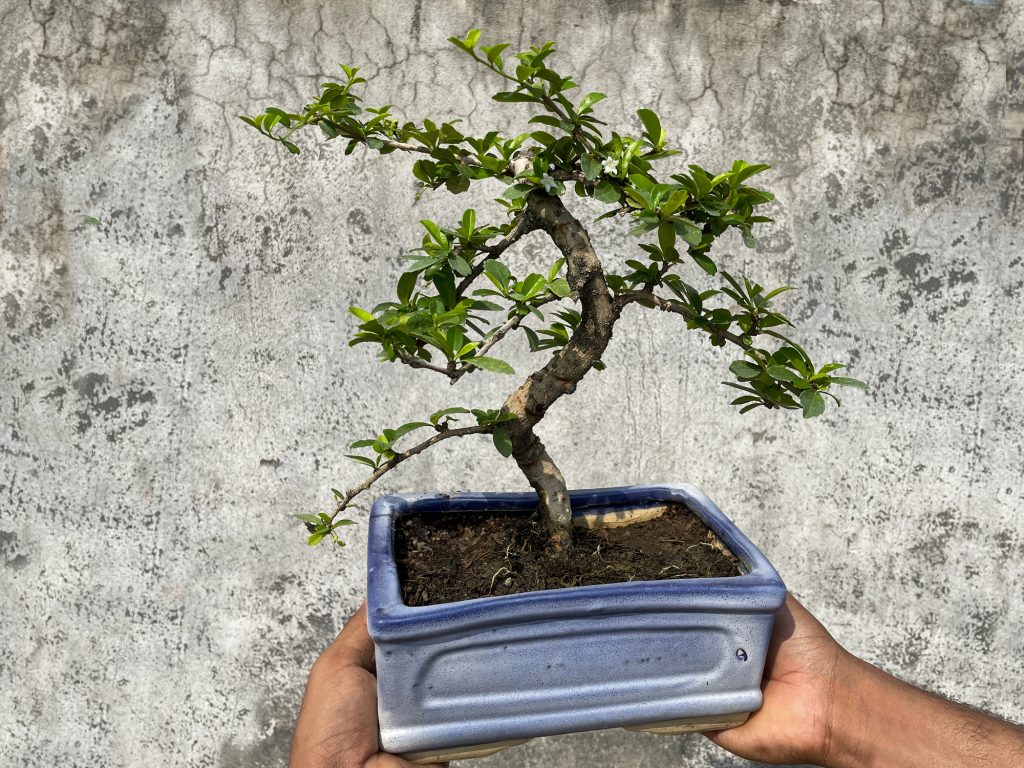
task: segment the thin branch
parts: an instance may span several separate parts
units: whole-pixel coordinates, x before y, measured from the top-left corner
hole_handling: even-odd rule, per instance
[[[537,228],[531,221],[521,214],[516,219],[513,227],[499,242],[492,246],[480,247],[479,251],[487,253],[486,257],[475,264],[468,275],[460,282],[456,289],[456,298],[462,297],[466,291],[483,272],[486,261],[498,258],[512,245],[525,235]]]
[[[395,349],[396,357],[403,363],[413,368],[431,370],[445,375],[451,377],[450,369],[432,364],[410,355],[400,350]]]
[[[646,302],[661,310],[681,315],[688,320],[701,320],[699,316],[686,306],[671,301],[658,296],[650,291],[642,290],[619,294],[614,301],[621,308],[632,303]],[[730,342],[744,349],[750,348],[744,344],[741,337],[731,332],[720,329],[703,329],[708,333]]]
[[[519,327],[528,314],[514,316],[497,328],[476,351],[478,355],[484,355],[509,333]],[[450,376],[452,384],[475,367],[468,365],[460,369],[454,374]],[[539,307],[560,299],[556,296],[549,296],[532,303],[532,307]]]
[[[436,434],[406,451],[399,453],[393,458],[381,465],[362,483],[347,491],[342,498],[337,501],[334,512],[331,516],[332,521],[351,503],[352,499],[368,489],[385,474],[396,467],[407,459],[446,439],[473,434],[481,434],[493,432],[494,426],[489,424],[455,429],[440,429]]]

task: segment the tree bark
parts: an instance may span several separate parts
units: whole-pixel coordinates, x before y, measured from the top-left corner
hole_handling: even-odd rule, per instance
[[[554,547],[564,549],[571,545],[571,507],[564,478],[534,431],[535,425],[560,396],[574,392],[579,382],[602,356],[612,336],[613,327],[621,311],[609,292],[602,266],[585,229],[567,210],[560,199],[537,190],[529,193],[525,214],[529,228],[543,229],[559,249],[566,261],[567,278],[573,297],[580,302],[581,322],[567,344],[554,354],[545,366],[529,376],[505,401],[503,409],[518,417],[505,425],[511,439],[513,456],[539,497],[541,506],[546,514]]]

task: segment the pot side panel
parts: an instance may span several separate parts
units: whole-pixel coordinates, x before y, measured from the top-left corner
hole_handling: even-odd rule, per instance
[[[510,737],[528,737],[756,710],[762,701],[759,686],[772,619],[762,614],[671,613],[593,617],[497,628],[431,645],[383,647],[378,683],[382,740],[388,751],[407,752],[441,745],[478,744]]]

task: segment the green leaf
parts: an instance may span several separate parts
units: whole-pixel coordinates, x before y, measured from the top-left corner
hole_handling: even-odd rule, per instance
[[[420,222],[427,230],[436,243],[446,248],[449,244],[448,238],[442,233],[439,227],[435,222],[427,220],[421,220]]]
[[[652,111],[647,109],[640,109],[636,112],[644,126],[646,133],[654,146],[659,149],[664,145],[665,139],[665,134],[662,128],[659,117]]]
[[[595,180],[601,175],[602,169],[602,162],[588,154],[583,154],[580,159],[581,167],[585,177],[589,181]]]
[[[494,445],[500,454],[504,457],[510,457],[512,453],[512,442],[506,430],[500,427],[496,427],[492,435]]]
[[[713,276],[717,271],[717,267],[710,257],[703,253],[691,251],[689,255],[706,273]]]
[[[397,286],[397,296],[401,304],[408,304],[414,290],[418,277],[418,273],[414,272],[405,272],[400,276]]]
[[[735,374],[738,378],[747,380],[755,378],[761,374],[761,368],[742,360],[737,360],[730,364],[729,370]]]
[[[500,68],[502,64],[500,57],[500,54],[511,44],[505,43],[488,46],[482,46],[481,48],[484,52],[489,62],[494,66]]]
[[[557,296],[561,298],[565,298],[569,296],[571,292],[568,282],[563,278],[560,277],[553,280],[549,283],[549,290]]]
[[[842,376],[832,376],[830,379],[830,383],[840,384],[838,385],[857,388],[863,390],[867,389],[866,383],[855,378]]]
[[[505,374],[514,374],[515,370],[511,365],[504,361],[496,358],[484,356],[476,356],[465,361],[467,364],[493,372]]]
[[[349,312],[351,313],[364,322],[371,322],[375,320],[374,316],[368,312],[360,308],[353,306],[349,307]]]
[[[803,418],[812,418],[821,415],[825,409],[825,405],[824,400],[819,392],[813,389],[803,391],[800,395],[800,402],[803,408]]]
[[[792,383],[803,383],[803,378],[796,372],[789,368],[782,366],[774,365],[767,369],[769,375],[773,378],[779,381],[784,381]]]
[[[462,407],[451,407],[434,412],[429,417],[429,421],[436,426],[442,418],[455,414],[467,414],[471,412],[467,409]]]
[[[468,240],[472,237],[475,228],[476,216],[474,209],[468,209],[464,211],[461,221],[460,235],[463,239]]]
[[[375,470],[377,468],[377,464],[371,459],[367,457],[355,454],[346,454],[345,456],[350,459],[359,463],[369,466]]]
[[[96,226],[100,225],[101,223],[99,219],[93,216],[83,214],[81,217],[82,223],[88,224]]]
[[[678,234],[686,241],[689,246],[694,247],[699,246],[702,240],[703,234],[700,228],[695,224],[687,219],[673,219],[672,222]]]
[[[488,276],[492,277],[495,281],[503,290],[507,290],[511,277],[511,272],[505,264],[496,259],[490,259],[484,262],[484,271]]]
[[[610,204],[618,203],[621,195],[621,191],[617,185],[610,181],[604,180],[597,185],[594,192],[594,196],[598,201]]]
[[[321,542],[328,532],[325,531],[319,531],[309,536],[308,541],[309,546],[315,546]]]
[[[502,194],[502,198],[512,201],[520,199],[528,194],[534,187],[533,185],[526,183],[519,183],[505,189]]]
[[[659,245],[663,254],[667,257],[675,253],[676,230],[669,221],[664,221],[659,225],[658,232]]]
[[[293,517],[303,522],[315,525],[320,523],[319,518],[316,514],[306,513],[302,513],[298,514],[294,514]]]
[[[463,175],[456,175],[448,178],[446,182],[446,188],[453,194],[459,194],[468,190],[471,184],[470,179]]]
[[[596,104],[606,98],[605,94],[597,92],[593,92],[587,94],[581,101],[577,110],[577,112],[581,114],[585,113],[589,110]]]

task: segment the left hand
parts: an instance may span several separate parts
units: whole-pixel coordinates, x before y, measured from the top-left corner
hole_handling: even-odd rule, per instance
[[[418,768],[408,761],[381,751],[379,747],[374,648],[366,627],[366,607],[365,600],[332,644],[321,654],[310,672],[302,705],[291,743],[290,768]]]

